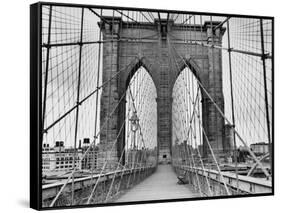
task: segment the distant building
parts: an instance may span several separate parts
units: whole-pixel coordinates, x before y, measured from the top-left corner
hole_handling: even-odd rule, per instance
[[[258,142],[260,143],[255,143],[250,145],[251,150],[256,154],[259,155],[261,155],[265,154],[269,152],[269,144],[264,142]]]
[[[97,146],[96,146],[94,147],[90,147],[90,149],[84,158],[81,163],[81,169],[83,170],[87,170],[96,169],[97,167],[98,148]],[[88,138],[84,138],[83,145],[80,147],[78,147],[82,150],[82,154],[84,154],[86,152],[90,145],[90,139]]]
[[[249,152],[248,148],[245,146],[239,146],[237,150],[237,162],[242,163],[246,162],[249,155],[250,155]]]
[[[55,145],[53,148],[49,147],[49,144],[43,144],[42,155],[42,167],[43,173],[52,172],[67,171],[73,169],[74,164],[77,169],[91,169],[92,165],[96,168],[97,156],[97,147],[93,148],[90,148],[89,152],[88,153],[82,161],[81,163],[80,161],[84,154],[90,145],[90,142],[88,138],[85,138],[82,147],[80,141],[79,146],[77,150],[76,148],[76,156],[74,160],[74,152],[75,150],[72,148],[67,148],[64,146],[64,142],[60,141],[56,141]]]
[[[42,167],[43,173],[47,171],[51,171],[55,169],[56,165],[56,158],[54,153],[54,149],[49,147],[49,144],[43,144],[42,155]]]

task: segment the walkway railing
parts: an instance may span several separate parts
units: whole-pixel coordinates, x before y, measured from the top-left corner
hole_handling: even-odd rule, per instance
[[[79,178],[75,178],[74,183],[74,205],[83,205],[87,203],[88,197],[95,186],[95,193],[90,202],[92,204],[110,202],[125,191],[138,183],[150,175],[155,171],[156,167],[154,166],[140,166],[135,168],[121,168],[114,172],[108,172],[103,174]],[[66,181],[62,181],[51,184],[43,185],[42,192],[43,206],[49,207]],[[56,200],[53,206],[66,206],[71,205],[72,193],[73,187],[71,182],[68,182],[64,188],[64,190]]]
[[[272,192],[272,184],[270,180],[268,180],[246,176],[238,175],[238,180],[235,173],[231,172],[221,172],[221,176],[218,171],[213,169],[203,169],[199,167],[192,167],[180,165],[174,165],[175,172],[179,175],[183,176],[186,182],[192,184],[194,188],[198,191],[199,188],[197,184],[200,184],[200,188],[202,192],[202,196],[220,196],[248,194],[257,194],[261,193],[264,194]],[[229,190],[230,194],[227,194],[225,188],[223,180],[226,184]],[[208,179],[210,186],[210,188],[207,184],[206,179]],[[239,188],[236,188],[238,184]],[[211,193],[209,192],[211,188]],[[199,180],[199,183],[196,181]]]

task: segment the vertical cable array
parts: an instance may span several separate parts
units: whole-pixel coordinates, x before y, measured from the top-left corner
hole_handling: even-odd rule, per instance
[[[242,134],[241,136],[246,140],[248,144],[260,142],[270,143],[270,130],[267,126],[272,126],[270,115],[272,114],[272,94],[271,87],[272,78],[271,58],[272,53],[271,48],[271,21],[264,21],[257,19],[229,18],[229,32],[230,42],[229,46],[231,53],[233,90],[234,115],[236,119],[236,129]],[[225,60],[224,66],[226,70],[230,70],[228,60]],[[235,52],[231,51],[232,49],[238,49],[247,53]],[[263,26],[267,27],[261,31],[261,22]],[[229,72],[225,72],[225,76],[229,76]],[[241,145],[241,141],[238,141],[238,146]],[[229,43],[228,42],[225,37],[225,44]],[[267,40],[262,41],[261,37]],[[262,46],[267,46],[267,48],[262,48]],[[249,54],[251,53],[255,53],[259,55]],[[263,72],[266,68],[266,74]],[[263,33],[267,36],[262,36]]]

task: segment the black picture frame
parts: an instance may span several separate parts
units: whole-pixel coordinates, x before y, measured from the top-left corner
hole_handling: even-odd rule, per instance
[[[39,2],[34,4],[30,5],[30,207],[37,210],[61,209],[109,206],[122,205],[129,205],[149,203],[177,202],[180,201],[205,200],[246,197],[269,196],[274,195],[275,182],[274,177],[274,17],[268,16],[247,15],[218,13],[200,12],[188,11],[168,10],[144,8],[122,7],[117,7],[97,5],[73,4],[65,3],[43,2]],[[114,9],[139,11],[162,12],[189,13],[187,14],[205,15],[247,18],[258,18],[267,19],[272,21],[272,99],[272,145],[272,193],[253,194],[241,195],[190,198],[166,200],[129,202],[117,203],[80,205],[56,207],[42,207],[42,152],[41,148],[42,144],[42,117],[41,119],[42,111],[42,55],[41,50],[42,28],[42,6],[45,5],[59,6],[66,7],[92,8],[103,9]]]

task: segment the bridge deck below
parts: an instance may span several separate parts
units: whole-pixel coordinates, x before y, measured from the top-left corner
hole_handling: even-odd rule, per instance
[[[191,186],[187,184],[183,185],[179,185],[177,182],[178,180],[176,175],[173,170],[171,165],[159,165],[155,173],[150,176],[140,183],[128,191],[116,200],[114,202],[124,202],[143,201],[154,200],[173,199],[186,198],[197,197],[201,196],[198,193],[194,192]]]

